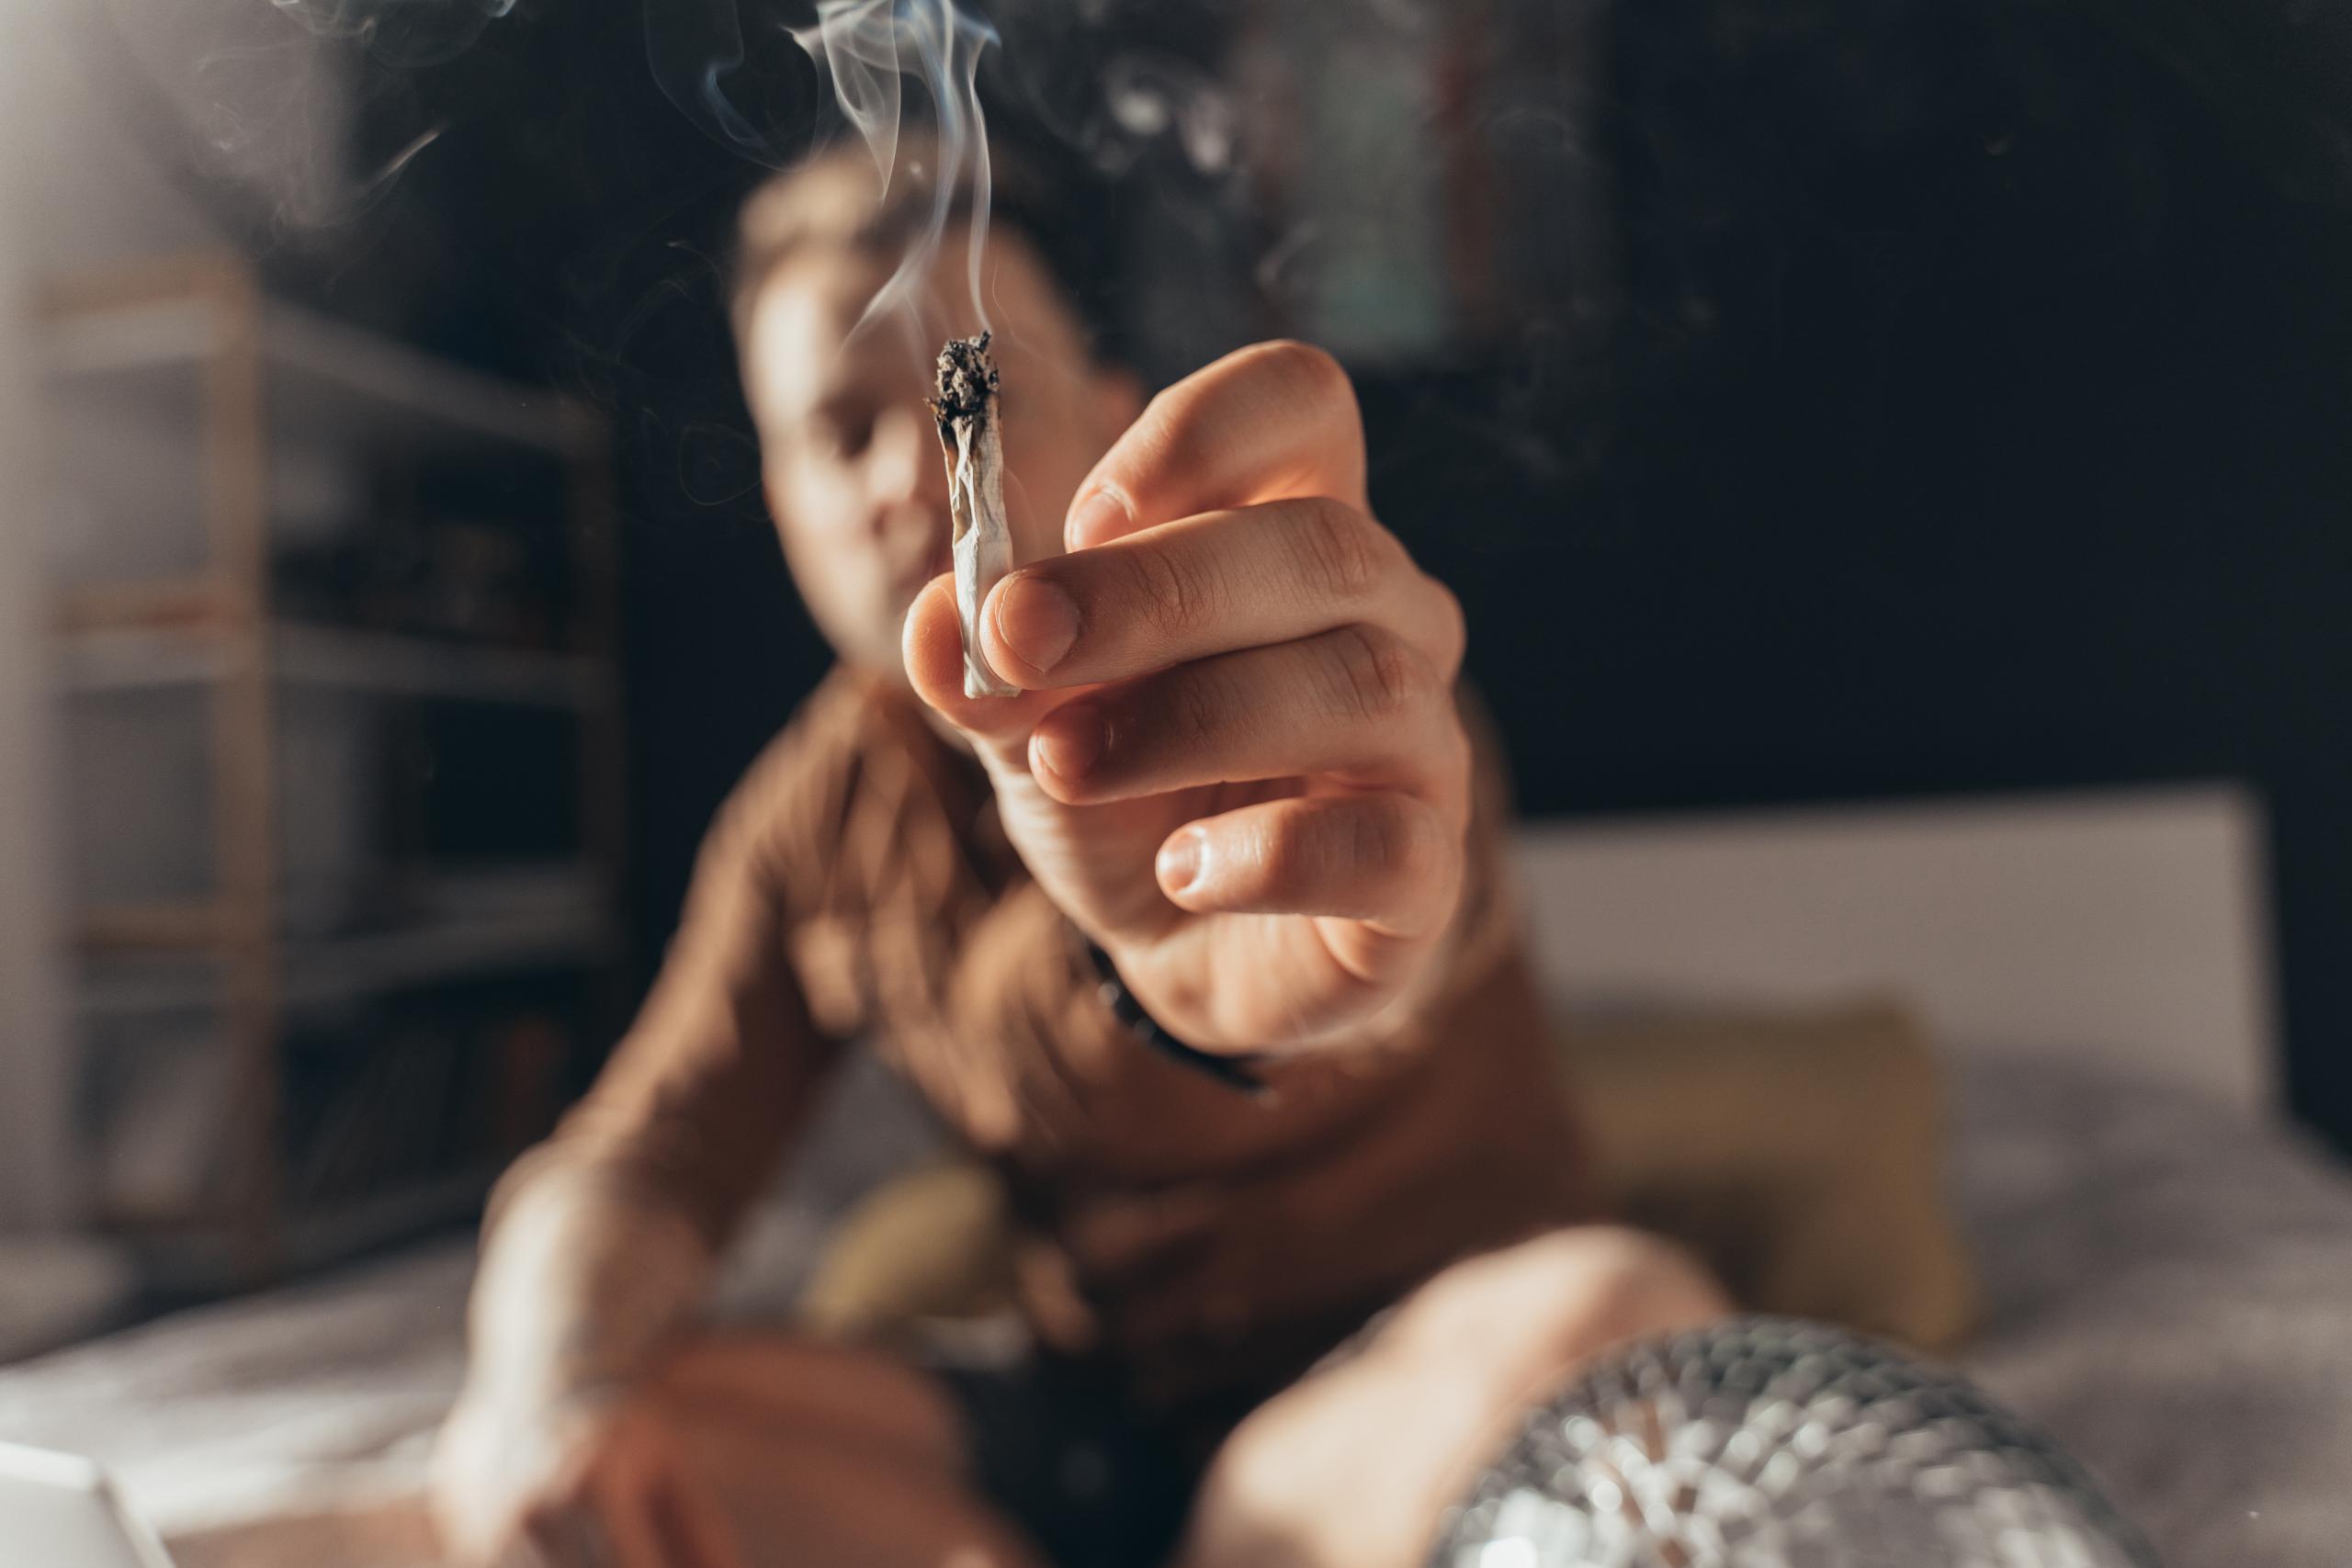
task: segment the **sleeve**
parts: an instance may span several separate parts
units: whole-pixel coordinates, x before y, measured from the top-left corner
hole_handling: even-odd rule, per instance
[[[767,1182],[842,1052],[841,1043],[818,1028],[792,969],[790,884],[810,874],[804,863],[813,840],[807,737],[797,723],[747,774],[705,839],[679,929],[654,987],[634,1024],[591,1089],[548,1140],[524,1156],[493,1192],[485,1233],[521,1190],[562,1171],[684,1215],[713,1248],[720,1245]]]

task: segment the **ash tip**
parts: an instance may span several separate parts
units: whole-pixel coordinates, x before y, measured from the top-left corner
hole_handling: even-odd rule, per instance
[[[942,348],[936,359],[936,393],[931,407],[944,429],[952,423],[983,417],[989,400],[999,390],[999,373],[989,352],[992,333],[984,331],[973,338],[951,338]]]

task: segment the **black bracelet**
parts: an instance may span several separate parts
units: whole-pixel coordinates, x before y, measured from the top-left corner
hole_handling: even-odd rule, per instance
[[[1090,941],[1084,943],[1099,980],[1099,993],[1107,1007],[1125,1028],[1149,1047],[1235,1089],[1255,1097],[1268,1093],[1267,1085],[1249,1066],[1261,1058],[1250,1055],[1224,1055],[1202,1051],[1177,1039],[1151,1017],[1128,988],[1110,956],[1098,945]]]

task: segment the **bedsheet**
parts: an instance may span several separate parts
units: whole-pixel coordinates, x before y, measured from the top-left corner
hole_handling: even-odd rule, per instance
[[[2126,1075],[2015,1051],[1970,1055],[1952,1068],[1951,1180],[1982,1270],[1985,1320],[1962,1362],[1996,1394],[2050,1428],[2086,1462],[2176,1568],[2256,1562],[2295,1568],[2341,1564],[2352,1520],[2352,1176],[2300,1136]],[[92,1453],[114,1466],[131,1502],[182,1544],[191,1568],[320,1558],[315,1523],[279,1558],[246,1522],[413,1497],[435,1425],[458,1387],[470,1243],[456,1237],[301,1286],[184,1314],[0,1371],[0,1437]],[[929,1140],[921,1118],[872,1081],[852,1084],[840,1120],[861,1130],[814,1150],[797,1183],[756,1220],[722,1290],[721,1316],[770,1317],[788,1297],[831,1213]],[[410,1568],[415,1538],[370,1517],[372,1535],[344,1554],[351,1568]]]

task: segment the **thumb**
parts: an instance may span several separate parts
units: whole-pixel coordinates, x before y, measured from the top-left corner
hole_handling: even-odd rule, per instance
[[[967,697],[964,692],[965,652],[952,576],[944,574],[924,586],[907,614],[902,635],[902,662],[916,696],[970,739],[989,764],[1026,774],[1025,747],[1028,736],[1044,716],[1087,688],[1032,691],[1010,696]]]

